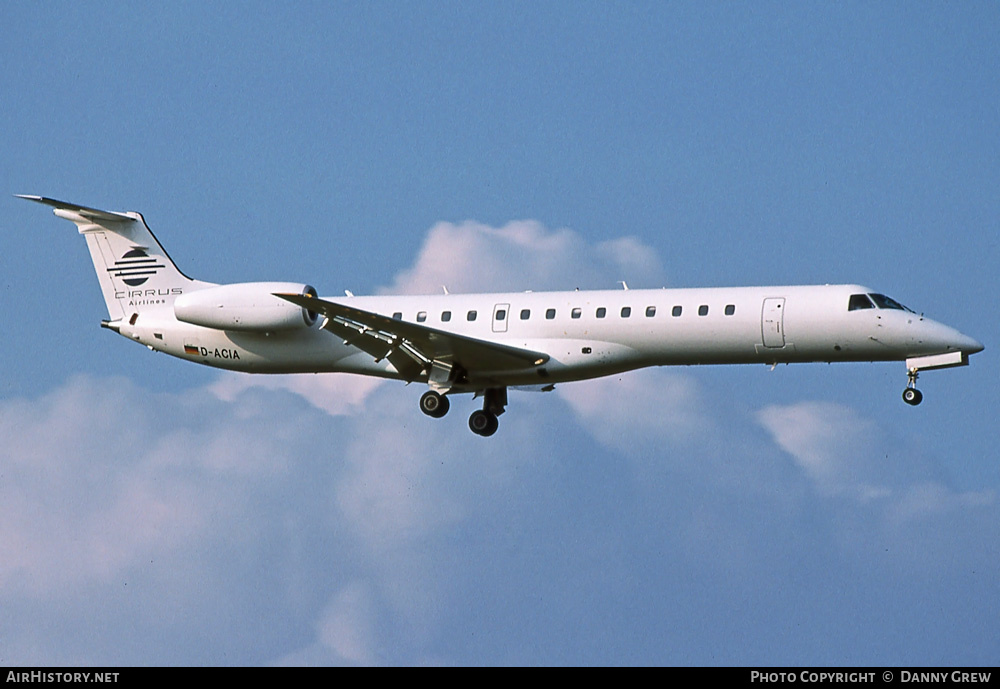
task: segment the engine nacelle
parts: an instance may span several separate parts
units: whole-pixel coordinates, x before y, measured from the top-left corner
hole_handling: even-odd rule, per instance
[[[174,314],[178,320],[200,326],[222,330],[262,332],[270,332],[312,327],[316,322],[318,315],[275,296],[274,293],[296,293],[315,297],[317,293],[313,287],[299,283],[261,282],[224,285],[179,295],[174,301]]]

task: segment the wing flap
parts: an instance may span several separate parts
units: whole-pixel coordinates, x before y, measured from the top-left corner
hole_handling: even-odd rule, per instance
[[[337,336],[342,338],[346,344],[356,347],[372,356],[377,362],[387,358],[404,380],[411,382],[417,379],[426,367],[426,362],[417,357],[412,355],[410,351],[402,348],[402,342],[397,342],[383,333],[378,333],[328,317],[323,327]]]

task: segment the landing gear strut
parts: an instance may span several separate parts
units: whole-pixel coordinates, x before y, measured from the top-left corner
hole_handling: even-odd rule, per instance
[[[915,387],[918,376],[918,369],[914,368],[908,370],[908,383],[902,394],[903,401],[912,406],[920,405],[923,397],[922,393]]]
[[[507,402],[507,388],[491,388],[484,391],[484,402],[483,409],[473,412],[469,419],[469,428],[478,435],[485,437],[493,435],[498,429],[498,416],[504,413]]]

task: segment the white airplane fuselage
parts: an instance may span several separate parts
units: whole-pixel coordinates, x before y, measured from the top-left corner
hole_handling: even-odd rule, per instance
[[[952,328],[906,310],[870,308],[848,311],[850,295],[874,292],[860,285],[799,286],[423,295],[331,297],[323,299],[388,316],[399,314],[402,320],[481,339],[546,353],[551,357],[544,367],[528,367],[522,372],[486,373],[492,384],[523,385],[576,381],[650,366],[718,364],[891,361],[945,353],[978,350],[979,344]],[[256,373],[346,372],[394,378],[400,377],[386,358],[379,361],[317,327],[268,333],[215,330],[176,321],[169,300],[162,309],[148,310],[134,326],[122,323],[118,332],[158,351],[219,368]]]

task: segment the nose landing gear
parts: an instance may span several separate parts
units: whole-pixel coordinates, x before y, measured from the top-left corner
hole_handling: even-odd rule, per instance
[[[918,376],[918,369],[912,368],[908,370],[908,383],[902,394],[903,401],[912,406],[919,405],[923,398],[922,393],[915,387]]]

